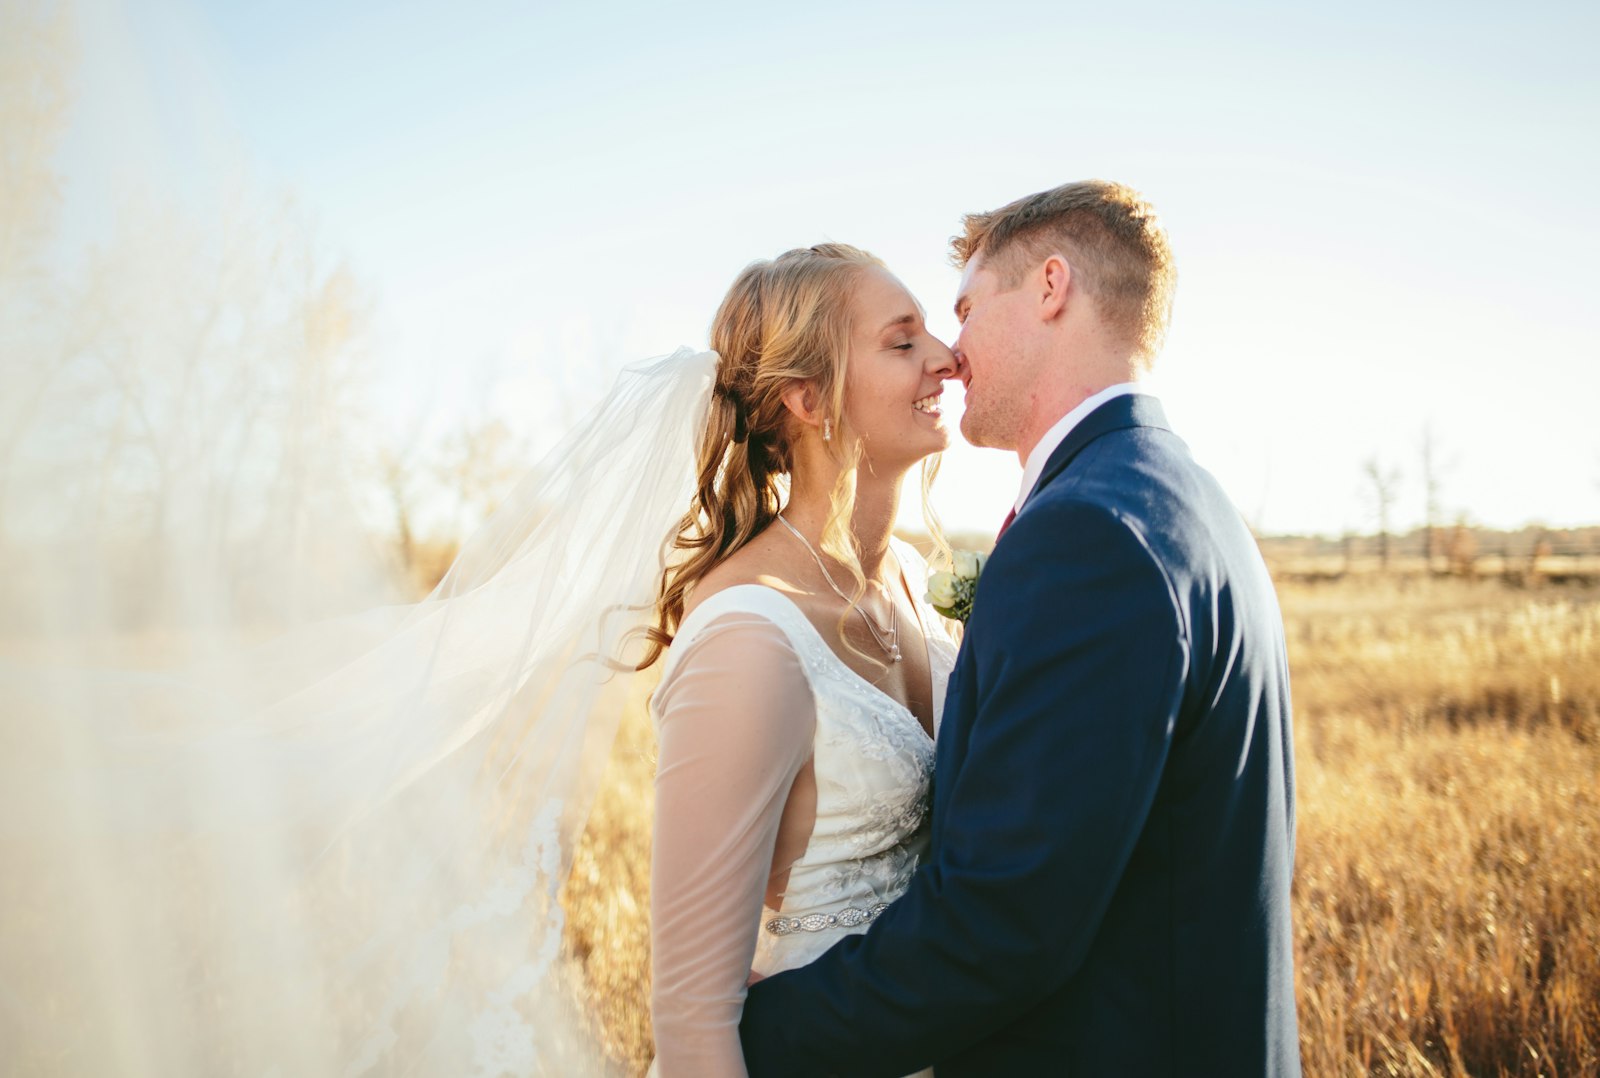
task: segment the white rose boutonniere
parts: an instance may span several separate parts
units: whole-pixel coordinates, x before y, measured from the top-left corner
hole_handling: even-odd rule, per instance
[[[965,623],[970,615],[978,581],[987,559],[986,554],[965,550],[954,551],[952,571],[938,571],[931,574],[928,581],[927,601],[942,615]]]

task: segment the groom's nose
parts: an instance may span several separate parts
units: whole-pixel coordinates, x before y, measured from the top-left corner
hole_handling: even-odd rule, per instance
[[[965,387],[969,383],[970,375],[970,368],[963,352],[957,347],[952,349],[952,355],[955,361],[955,369],[953,377],[959,379]]]

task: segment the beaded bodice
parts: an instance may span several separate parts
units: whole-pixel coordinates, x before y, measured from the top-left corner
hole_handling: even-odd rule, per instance
[[[812,761],[817,789],[815,823],[803,855],[791,866],[779,909],[763,909],[760,925],[751,926],[758,939],[752,968],[763,976],[806,964],[848,932],[863,932],[882,909],[904,892],[927,844],[926,825],[935,744],[909,710],[851,669],[831,650],[805,615],[782,593],[757,584],[726,588],[701,603],[679,629],[675,650],[683,651],[698,629],[729,613],[754,614],[780,627],[799,659],[816,704]],[[936,724],[943,707],[946,681],[955,661],[955,646],[938,615],[918,597],[926,634]],[[917,593],[927,570],[915,551],[896,542],[896,552]]]

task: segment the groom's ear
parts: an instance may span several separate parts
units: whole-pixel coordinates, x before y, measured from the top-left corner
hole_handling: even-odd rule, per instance
[[[1072,275],[1070,264],[1059,254],[1051,254],[1037,272],[1037,293],[1039,297],[1039,312],[1043,321],[1052,321],[1061,315],[1065,308]]]

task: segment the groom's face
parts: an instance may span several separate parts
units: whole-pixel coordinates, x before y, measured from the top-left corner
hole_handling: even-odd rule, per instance
[[[1025,325],[1025,288],[1004,288],[997,274],[986,266],[982,253],[968,261],[957,295],[955,314],[962,327],[953,348],[965,389],[965,410],[960,424],[963,435],[972,445],[1015,450],[1024,420],[1031,380],[1028,372],[1021,330]]]

